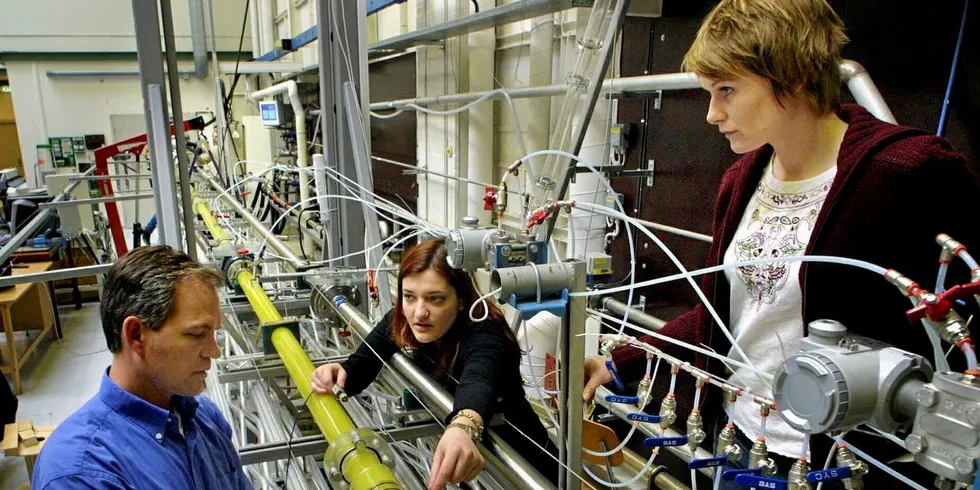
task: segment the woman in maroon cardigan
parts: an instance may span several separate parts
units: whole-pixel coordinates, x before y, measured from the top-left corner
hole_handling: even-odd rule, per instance
[[[884,123],[856,104],[841,104],[840,47],[847,41],[841,21],[824,0],[723,0],[705,19],[683,63],[684,70],[696,72],[711,99],[706,119],[724,135],[741,158],[724,174],[716,203],[708,265],[793,255],[827,255],[855,258],[897,270],[932,289],[940,249],[934,238],[944,232],[968,246],[980,246],[976,217],[980,211],[980,185],[967,163],[945,140],[918,130]],[[720,328],[728,328],[754,367],[771,374],[786,356],[792,354],[813,319],[835,319],[854,332],[933,359],[930,344],[921,325],[910,324],[904,315],[910,303],[879,276],[848,266],[798,262],[732,269],[703,277],[702,288],[726,326],[717,326],[702,304],[665,325],[658,333],[697,345],[706,344],[721,354],[740,359]],[[799,454],[803,436],[775,415],[770,417],[766,435],[783,473]],[[625,383],[640,379],[646,354],[630,346],[613,351],[614,366]],[[732,419],[746,440],[759,438],[758,407],[747,400],[735,404]],[[590,401],[597,387],[613,380],[601,357],[586,358],[587,383],[582,397]],[[771,395],[771,387],[743,371],[734,383]],[[701,356],[694,356],[694,363],[727,380],[733,373]],[[813,437],[813,460],[823,460],[829,439]],[[649,336],[640,339],[675,355],[679,349]],[[967,276],[950,276],[951,285]]]

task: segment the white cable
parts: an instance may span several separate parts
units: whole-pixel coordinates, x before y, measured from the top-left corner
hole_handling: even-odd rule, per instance
[[[752,371],[770,380],[775,376],[755,369],[745,364],[723,356],[711,351],[661,334],[630,323],[623,322],[619,319],[605,314],[600,311],[587,308],[587,312],[613,322],[618,322],[630,328],[646,335],[649,335],[664,341],[719,360],[728,364]],[[602,335],[597,333],[585,333],[580,336],[595,335]]]
[[[621,483],[611,482],[606,481],[596,475],[589,469],[588,465],[583,465],[583,470],[594,480],[601,485],[611,488],[622,488],[630,486],[635,483],[648,472],[647,471],[653,463],[658,453],[656,450],[655,450],[641,469],[637,473],[634,477]]]
[[[871,263],[859,260],[833,256],[811,255],[789,256],[774,258],[758,259],[714,266],[684,273],[680,273],[634,284],[636,288],[641,288],[683,279],[691,278],[707,274],[745,266],[751,266],[769,264],[781,262],[801,262],[830,263],[854,266],[882,275],[886,274],[886,269]],[[583,296],[604,295],[627,290],[628,285],[595,291],[569,293],[569,296]]]
[[[471,306],[469,310],[469,319],[474,322],[481,322],[487,319],[489,315],[489,306],[486,301],[486,299],[501,292],[503,288],[499,288],[478,298]],[[474,309],[478,304],[482,304],[484,308],[484,313],[482,317],[478,318],[474,318]]]
[[[579,206],[585,205],[586,209],[590,208],[595,212],[616,218],[618,217],[627,223],[635,226],[656,244],[683,274],[688,272],[686,268],[669,248],[650,230],[625,214],[584,202],[575,204]],[[691,276],[686,279],[722,332],[739,355],[752,369],[753,373],[758,373],[754,364],[742,349],[727,326],[728,322],[723,321],[700,287]]]

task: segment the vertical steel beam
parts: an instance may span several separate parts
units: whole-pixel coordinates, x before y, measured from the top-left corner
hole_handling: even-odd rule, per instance
[[[367,98],[368,90],[366,36],[365,0],[353,2],[339,2],[327,0],[318,0],[317,7],[320,47],[319,54],[320,72],[321,125],[326,165],[351,178],[358,174],[357,163],[350,127],[345,123],[344,96],[344,84],[351,83],[356,94],[358,121],[353,121],[362,126],[363,149],[370,155],[370,135],[367,114]],[[358,252],[366,248],[364,237],[365,223],[360,203],[349,200],[331,200],[328,231],[329,238],[323,254],[325,259]],[[357,267],[367,267],[363,254],[358,254],[344,260],[345,264]],[[339,194],[339,187],[333,178],[327,182],[330,194]],[[364,165],[371,165],[368,158]]]
[[[320,44],[319,50],[320,104],[320,118],[322,145],[326,166],[339,171],[338,161],[344,153],[342,147],[344,140],[337,137],[338,127],[343,127],[337,122],[339,99],[334,90],[334,65],[343,63],[343,57],[339,50],[335,36],[332,17],[334,13],[331,7],[335,2],[328,0],[317,0],[318,37]],[[323,260],[343,255],[340,250],[345,247],[341,237],[340,210],[340,199],[330,199],[328,209],[320,212],[326,213],[328,223],[327,230],[328,236],[327,245],[323,249]],[[327,190],[332,195],[338,194],[340,188],[335,179],[327,179]]]
[[[169,135],[169,122],[170,118],[164,94],[166,82],[163,71],[163,56],[161,42],[160,21],[157,1],[132,0],[141,88],[144,101],[145,120],[150,152],[153,157],[152,171],[156,193],[155,201],[157,209],[158,227],[163,244],[180,249],[180,230],[176,210],[175,178],[172,165],[169,164],[172,151]]]
[[[568,446],[567,470],[565,480],[568,488],[580,488],[582,468],[582,450],[583,404],[579,394],[578,387],[584,386],[584,363],[579,360],[585,359],[585,348],[586,298],[579,296],[569,298],[568,313],[565,320],[566,334],[563,339],[562,366],[567,375],[560,378],[563,385],[562,392],[566,406],[565,441]],[[586,264],[578,259],[570,262],[574,272],[571,291],[586,291]]]
[[[187,157],[185,132],[182,124],[174,124],[174,134],[176,146],[181,205],[183,216],[183,225],[185,241],[185,252],[192,257],[197,257],[195,236],[193,232],[195,221],[190,188],[189,163]],[[179,82],[179,74],[177,66],[171,0],[160,0],[161,15],[166,53],[167,70],[173,117],[174,121],[183,121],[183,116]]]

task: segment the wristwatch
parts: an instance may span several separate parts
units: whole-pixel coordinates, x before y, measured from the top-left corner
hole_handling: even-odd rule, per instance
[[[458,422],[451,422],[447,427],[447,429],[451,427],[458,428],[464,431],[474,442],[478,443],[482,441],[482,435],[481,431],[474,427],[470,425]]]

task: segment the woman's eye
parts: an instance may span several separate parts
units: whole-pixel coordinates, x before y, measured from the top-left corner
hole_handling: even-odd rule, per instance
[[[731,87],[722,87],[720,90],[723,95],[727,96],[731,95],[734,91],[735,90]]]
[[[402,297],[404,301],[414,301],[414,296],[408,295],[406,295]]]
[[[434,297],[430,298],[430,301],[436,304],[438,304],[442,303],[445,299],[444,297]]]

